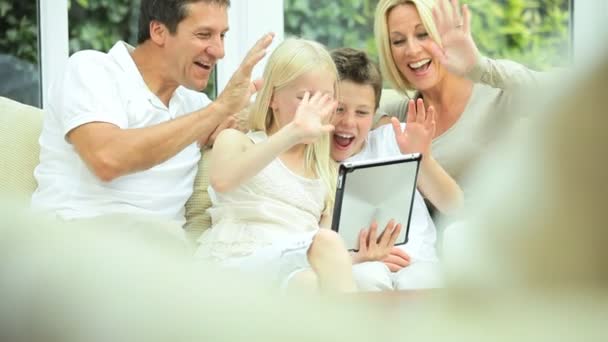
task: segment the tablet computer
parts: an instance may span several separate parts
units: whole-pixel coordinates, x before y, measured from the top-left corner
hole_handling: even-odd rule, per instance
[[[332,229],[342,237],[348,249],[356,252],[359,248],[359,234],[361,229],[369,227],[374,220],[378,225],[378,236],[382,233],[388,222],[392,219],[403,225],[400,233],[394,245],[401,245],[408,242],[409,226],[414,199],[421,154],[415,153],[388,158],[342,163],[339,168],[338,178],[332,224]]]

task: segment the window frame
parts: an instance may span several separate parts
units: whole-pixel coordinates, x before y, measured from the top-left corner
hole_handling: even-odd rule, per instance
[[[276,34],[274,46],[284,38],[283,0],[270,0],[255,2],[244,0],[232,0],[229,16],[230,30],[225,40],[226,57],[219,62],[217,68],[217,93],[221,92],[229,80],[233,72],[237,69],[247,52],[260,36],[267,32],[272,32]],[[68,12],[68,0],[38,0],[39,24],[39,44],[42,104],[46,107],[48,89],[56,75],[63,71],[69,55]],[[571,0],[571,11],[572,53],[575,63],[581,62],[589,49],[597,48],[597,41],[603,34],[608,33],[608,2],[594,2],[578,0]],[[254,78],[260,77],[265,63],[264,59],[254,70]]]

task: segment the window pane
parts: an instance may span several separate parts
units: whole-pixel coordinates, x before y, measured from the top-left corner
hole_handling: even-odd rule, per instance
[[[139,8],[140,0],[70,0],[69,20],[70,54],[83,49],[92,49],[107,52],[117,40],[122,40],[134,46],[137,42]],[[209,83],[205,91],[211,98],[215,98],[215,71],[210,77]]]
[[[511,59],[537,69],[546,69],[553,66],[563,66],[569,63],[571,0],[510,1],[506,0],[472,0],[460,2],[469,4],[473,17],[472,27],[474,39],[482,53],[490,57]],[[285,14],[285,36],[296,36],[316,40],[332,48],[345,46],[364,49],[373,56],[377,56],[373,35],[373,17],[377,0],[345,0],[335,1],[313,0],[284,0]]]
[[[40,107],[40,74],[39,70],[37,5],[37,1],[22,1],[0,0],[0,49],[0,91],[0,95],[27,104]]]

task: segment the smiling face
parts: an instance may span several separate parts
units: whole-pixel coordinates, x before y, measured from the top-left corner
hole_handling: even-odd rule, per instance
[[[445,73],[445,69],[436,61],[432,57],[429,46],[433,42],[421,20],[420,16],[414,4],[410,3],[395,6],[389,13],[387,19],[390,44],[393,59],[400,73],[418,90],[425,90],[436,86],[443,77]]]
[[[364,144],[368,134],[372,126],[376,103],[374,89],[371,85],[365,84],[359,84],[352,81],[345,80],[339,82],[340,92],[339,104],[335,114],[332,118],[332,123],[335,127],[331,142],[331,155],[334,160],[340,162],[360,152]]]
[[[195,2],[188,5],[187,15],[177,26],[175,34],[167,34],[165,42],[166,59],[173,62],[170,72],[172,79],[178,84],[197,91],[203,90],[207,85],[211,73],[218,60],[224,57],[224,36],[228,29],[227,7],[215,4],[202,2]]]
[[[334,74],[323,68],[310,71],[304,73],[285,86],[276,90],[272,96],[270,107],[272,111],[274,126],[270,130],[274,132],[292,121],[305,92],[309,92],[311,96],[317,92],[330,95],[331,99],[335,97],[335,79]]]

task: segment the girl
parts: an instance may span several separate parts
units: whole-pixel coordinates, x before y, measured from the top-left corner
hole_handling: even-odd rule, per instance
[[[209,210],[212,218],[213,227],[201,236],[198,257],[218,261],[223,265],[251,271],[265,271],[285,288],[294,284],[319,287],[323,290],[352,291],[356,289],[352,274],[352,264],[369,260],[380,260],[387,256],[400,230],[400,225],[390,224],[380,238],[375,237],[376,226],[372,226],[364,236],[366,242],[359,253],[349,256],[341,240],[333,231],[319,227],[329,228],[335,191],[336,173],[335,165],[330,156],[329,134],[334,127],[326,123],[336,106],[337,72],[330,55],[319,43],[291,38],[280,44],[270,57],[264,73],[264,87],[258,95],[251,111],[250,124],[252,131],[246,134],[230,129],[221,132],[216,141],[210,163],[210,195],[213,205]]]

